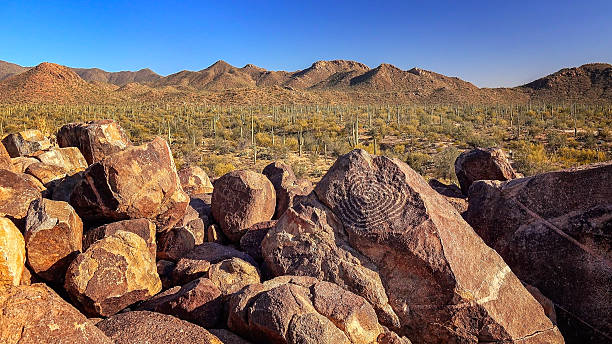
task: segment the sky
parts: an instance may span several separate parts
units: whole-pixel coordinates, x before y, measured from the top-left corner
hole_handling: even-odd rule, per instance
[[[239,67],[251,63],[267,69],[292,71],[307,68],[316,60],[347,59],[361,62],[371,67],[387,62],[403,69],[418,67],[469,81],[480,87],[517,86],[564,68],[592,62],[612,62],[612,0],[572,1],[559,0],[471,1],[331,1],[187,1],[91,1],[0,1],[0,59],[26,66],[32,66],[44,61],[75,67],[96,67],[110,71],[151,69],[160,74],[167,75],[183,70],[200,70],[220,59]]]

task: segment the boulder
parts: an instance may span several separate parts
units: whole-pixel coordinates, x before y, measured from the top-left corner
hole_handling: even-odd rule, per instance
[[[97,227],[89,230],[85,234],[83,240],[83,250],[87,250],[90,246],[99,240],[112,235],[119,231],[131,232],[138,235],[145,241],[150,252],[153,257],[156,257],[156,229],[155,224],[146,219],[136,219],[132,220],[126,220],[115,222]]]
[[[42,183],[40,180],[30,174],[20,173],[19,175],[24,179],[31,185],[37,189],[42,194],[48,194],[48,189]]]
[[[276,203],[276,198],[274,188],[270,181],[262,174],[247,170],[239,170],[225,174],[215,182],[215,186],[212,197],[212,213],[214,218],[220,225],[225,235],[233,242],[238,243],[240,238],[249,227],[256,223],[270,220],[274,214]]]
[[[33,156],[45,164],[54,165],[62,167],[67,173],[71,175],[78,172],[83,171],[89,166],[78,148],[74,147],[58,148],[54,146],[51,150],[36,152]]]
[[[136,310],[142,310],[153,311],[174,316],[180,319],[186,320],[206,328],[211,327],[215,327],[221,324],[223,312],[223,305],[220,298],[222,294],[215,284],[207,278],[199,278],[182,286],[177,286],[163,292],[140,304]]]
[[[92,165],[84,172],[83,180],[72,193],[71,203],[83,220],[88,221],[116,221],[128,219],[145,218],[152,220],[156,225],[158,231],[166,231],[173,227],[184,215],[189,199],[180,186],[170,148],[164,140],[159,137],[148,143],[138,146],[131,146]]]
[[[158,274],[161,280],[163,289],[167,289],[173,286],[171,278],[171,274],[174,269],[176,265],[174,262],[161,259],[158,259],[156,265]]]
[[[160,233],[158,236],[157,254],[158,258],[175,261],[194,248],[195,246],[203,243],[205,238],[205,226],[204,222],[199,216],[198,212],[190,206],[188,206],[184,217],[176,226],[168,231]]]
[[[354,150],[338,159],[315,188],[310,204],[303,203],[285,213],[263,241],[262,252],[267,265],[275,274],[293,274],[308,275],[333,282],[365,298],[376,308],[380,321],[400,335],[408,335],[417,342],[438,343],[474,343],[486,341],[563,343],[563,339],[556,328],[545,315],[542,308],[523,286],[498,254],[485,244],[452,206],[407,165],[400,160],[370,155],[363,150]]]
[[[52,147],[50,140],[46,137],[38,130],[25,130],[18,133],[13,133],[6,136],[2,141],[2,143],[8,153],[12,158],[31,155],[35,152],[48,149]]]
[[[263,240],[268,232],[272,228],[276,226],[277,220],[272,220],[274,221],[269,221],[258,223],[250,227],[242,237],[240,241],[240,249],[248,254],[255,259],[258,263],[263,261],[261,250]]]
[[[132,311],[115,315],[107,319],[102,320],[95,325],[117,344],[132,344],[136,343],[157,344],[189,344],[193,343],[204,344],[223,344],[220,340],[205,329],[189,322],[176,318],[172,316],[154,312],[142,311]]]
[[[38,199],[31,202],[27,215],[24,237],[25,241],[28,265],[38,276],[47,281],[61,283],[64,279],[67,268],[72,261],[82,250],[83,223],[74,210],[68,203],[46,199]]]
[[[24,239],[21,233],[13,223],[12,221],[4,217],[0,217],[0,286],[7,285],[19,285],[23,274],[26,257],[25,252],[25,244]]]
[[[67,176],[52,183],[52,185],[49,185],[51,193],[51,199],[59,201],[70,202],[71,196],[73,192],[83,179],[83,171],[75,174]]]
[[[229,258],[212,265],[208,272],[208,277],[219,289],[223,295],[229,295],[238,291],[249,284],[259,283],[261,280],[258,270],[255,266],[239,258]]]
[[[314,278],[293,276],[283,276],[263,283],[249,285],[232,296],[230,300],[228,326],[230,330],[254,342],[277,343],[354,343],[365,344],[376,343],[378,338],[384,331],[382,326],[378,323],[375,311],[365,299],[328,282],[321,282]]]
[[[505,182],[489,181],[480,181],[473,184],[469,194],[469,207],[465,217],[484,241],[498,252],[521,280],[537,288],[556,305],[558,326],[568,342],[604,343],[612,341],[612,303],[601,301],[610,299],[610,287],[612,279],[612,269],[610,249],[612,245],[610,231],[612,224],[612,162],[547,173]]]
[[[288,208],[293,206],[293,201],[296,196],[302,196],[307,195],[312,192],[313,186],[308,180],[302,179],[298,180],[293,171],[290,165],[284,163],[279,161],[277,161],[268,165],[264,168],[262,173],[271,181],[274,187],[276,196],[276,205],[274,217],[277,220]]]
[[[6,170],[0,170],[0,216],[7,217],[15,221],[18,226],[22,229],[24,228],[20,222],[26,217],[29,206],[32,201],[41,197],[41,193],[34,185],[19,174]]]
[[[461,189],[454,184],[445,184],[435,179],[431,179],[428,183],[434,190],[440,194],[460,213],[462,213],[466,211],[468,207],[467,197],[462,193]]]
[[[25,173],[33,176],[40,181],[43,185],[47,185],[52,182],[63,178],[67,176],[67,171],[62,167],[57,165],[53,165],[41,162],[37,162],[29,165],[26,169]]]
[[[190,195],[209,194],[213,192],[213,186],[208,176],[205,171],[201,168],[193,165],[189,165],[182,168],[178,171],[179,179],[184,191]]]
[[[12,170],[13,168],[11,158],[3,144],[0,141],[0,169]]]
[[[156,269],[155,259],[143,238],[131,232],[119,231],[113,234],[92,244],[85,252],[81,254],[71,263],[66,274],[65,289],[76,304],[89,316],[108,316],[116,313],[136,302],[147,299],[161,291],[161,282]]]
[[[481,148],[477,148],[472,150],[462,152],[457,158],[455,162],[455,173],[459,182],[462,192],[467,195],[470,185],[477,180],[498,180],[505,181],[517,178],[517,174],[512,167],[505,154],[500,148],[491,148],[485,149]]]
[[[130,139],[121,127],[114,120],[97,120],[84,123],[72,123],[64,125],[56,134],[58,145],[61,147],[77,147],[81,152],[88,164],[92,164],[100,161],[111,154],[119,152],[132,145]]]
[[[246,340],[230,331],[226,329],[209,329],[209,332],[216,336],[223,344],[252,344],[252,343]]]
[[[24,286],[0,288],[0,342],[10,344],[38,344],[45,343],[68,344],[82,343],[97,344],[113,344],[113,341],[95,326],[84,316],[47,286],[43,284],[34,284],[30,286]]]
[[[12,171],[16,172],[17,173],[25,173],[26,170],[28,166],[34,163],[38,163],[40,161],[36,159],[31,157],[23,157],[19,157],[11,158],[12,167]]]

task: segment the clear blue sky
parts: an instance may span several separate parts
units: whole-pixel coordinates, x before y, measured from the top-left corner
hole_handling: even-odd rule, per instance
[[[201,70],[220,58],[238,67],[250,63],[269,69],[295,70],[304,68],[320,59],[352,59],[374,67],[383,62],[407,69],[415,66],[464,79],[482,87],[518,85],[562,68],[592,62],[612,62],[612,0],[552,1],[468,1],[244,1],[94,1],[0,1],[0,59],[28,66],[48,61],[75,67],[98,67],[109,71],[132,70],[148,67],[164,75],[185,69]]]

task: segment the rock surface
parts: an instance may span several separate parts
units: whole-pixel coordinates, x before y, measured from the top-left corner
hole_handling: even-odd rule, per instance
[[[90,316],[108,316],[116,313],[137,301],[145,300],[161,291],[161,282],[157,273],[155,258],[151,253],[147,244],[140,236],[131,232],[117,231],[117,232],[93,244],[73,261],[69,267],[66,275],[65,288],[73,300]]]
[[[84,170],[89,166],[78,148],[73,147],[59,148],[55,147],[49,150],[38,152],[32,156],[46,164],[60,166],[70,175]]]
[[[62,167],[57,165],[53,165],[41,162],[37,162],[29,165],[26,169],[25,173],[33,176],[37,179],[44,185],[46,185],[52,182],[63,178],[67,176],[67,171]]]
[[[467,195],[470,185],[477,180],[496,180],[505,181],[517,178],[517,175],[512,167],[505,154],[500,148],[491,148],[485,149],[481,148],[477,148],[472,150],[462,152],[457,158],[455,162],[455,173],[459,182],[462,192]]]
[[[12,133],[6,136],[2,141],[2,143],[10,156],[13,158],[21,156],[27,156],[39,151],[48,149],[52,146],[48,138],[43,135],[39,130],[25,130],[18,133]]]
[[[258,263],[264,260],[263,259],[261,249],[263,240],[270,229],[276,226],[277,220],[272,220],[274,221],[269,221],[258,223],[250,227],[245,233],[242,237],[240,241],[240,249],[248,254],[255,259]]]
[[[363,297],[375,306],[382,324],[396,329],[399,334],[408,336],[416,342],[439,343],[474,343],[487,341],[563,343],[563,339],[537,303],[497,253],[487,246],[444,198],[430,188],[420,176],[401,161],[367,154],[364,150],[354,150],[338,159],[315,188],[315,195],[326,205],[303,206],[287,211],[264,240],[262,251],[267,264],[276,274],[282,273],[311,275],[337,283]]]
[[[82,251],[83,223],[69,203],[44,199],[37,199],[30,204],[27,216],[24,236],[26,247],[28,266],[40,277],[47,281],[52,282],[62,283],[67,269],[72,260]]]
[[[131,232],[141,237],[146,243],[152,256],[156,258],[156,227],[152,222],[146,219],[136,219],[132,220],[126,220],[115,222],[94,228],[87,231],[83,239],[83,251],[87,250],[91,245],[97,241],[114,234],[119,231]]]
[[[11,158],[3,144],[0,141],[0,169],[12,170],[13,168]]]
[[[264,175],[248,170],[240,170],[227,173],[216,181],[212,197],[212,213],[214,218],[220,225],[225,235],[233,242],[238,243],[241,237],[248,228],[256,223],[270,220],[274,214],[276,203],[276,198],[274,188],[271,182]]]
[[[277,161],[268,165],[264,168],[262,173],[271,181],[274,187],[276,195],[276,205],[274,217],[277,220],[288,208],[293,206],[293,200],[295,196],[302,196],[307,195],[312,192],[313,186],[308,180],[298,180],[293,171],[290,165],[284,163],[279,161]]]
[[[18,222],[26,217],[30,202],[41,197],[41,193],[34,185],[18,174],[7,170],[0,170],[0,216],[8,217]]]
[[[208,277],[219,289],[223,295],[229,295],[238,291],[249,284],[259,283],[261,278],[257,269],[255,266],[239,258],[233,258],[225,259],[211,266],[208,272]]]
[[[14,157],[16,158],[11,158],[12,167],[13,168],[8,170],[11,170],[17,173],[25,173],[26,170],[29,165],[39,162],[39,160],[34,158],[28,157]]]
[[[92,324],[72,306],[59,297],[52,289],[43,284],[34,284],[30,286],[9,287],[5,288],[0,287],[0,342],[8,344],[39,344],[43,343],[66,344],[86,343],[93,344],[113,344],[112,340]]]
[[[117,344],[133,344],[137,343],[156,344],[190,344],[194,343],[203,344],[223,344],[220,340],[205,329],[196,325],[169,315],[154,312],[142,311],[133,311],[119,314],[118,314],[97,323],[96,326]]]
[[[440,194],[460,213],[462,213],[466,211],[468,207],[467,197],[463,194],[460,188],[453,184],[448,185],[441,182],[435,179],[431,179],[428,183],[430,187],[431,187]]]
[[[194,248],[195,246],[203,243],[205,238],[205,223],[199,216],[198,212],[190,206],[188,206],[184,217],[175,227],[165,232],[160,233],[158,236],[157,254],[158,258],[175,261]]]
[[[25,244],[24,239],[21,233],[13,223],[12,221],[4,217],[0,217],[0,286],[7,285],[19,285],[23,274],[26,257],[25,252]]]
[[[58,145],[61,147],[78,147],[88,164],[92,164],[100,161],[111,154],[119,152],[131,146],[131,142],[126,134],[120,126],[114,120],[99,120],[83,123],[71,123],[63,126],[56,134]]]
[[[162,138],[157,138],[148,143],[140,146],[132,146],[122,151],[109,156],[101,161],[93,164],[84,173],[84,179],[77,187],[72,194],[70,202],[85,221],[108,220],[119,220],[141,218],[148,218],[156,224],[158,231],[164,231],[173,227],[184,215],[189,199],[180,185],[171,153],[167,143]]]
[[[469,208],[465,215],[466,219],[483,239],[500,254],[521,280],[537,288],[556,305],[558,325],[568,342],[604,343],[612,341],[612,302],[601,302],[611,298],[612,266],[611,262],[612,194],[612,162],[567,170],[547,173],[506,182],[482,181],[475,183],[470,189]]]
[[[184,191],[190,195],[209,194],[213,192],[213,185],[205,171],[201,168],[197,166],[190,165],[182,168],[178,171],[179,179]]]

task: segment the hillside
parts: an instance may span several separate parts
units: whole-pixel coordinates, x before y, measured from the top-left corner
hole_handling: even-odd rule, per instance
[[[81,68],[72,68],[80,77],[86,81],[98,81],[113,84],[119,86],[123,86],[129,83],[135,82],[144,84],[148,84],[158,80],[162,77],[148,68],[139,70],[135,72],[129,71],[109,72],[96,68],[91,68],[87,69]]]
[[[3,61],[0,61],[0,81],[5,79],[13,75],[22,73],[28,70],[30,68],[20,66],[16,64]]]

